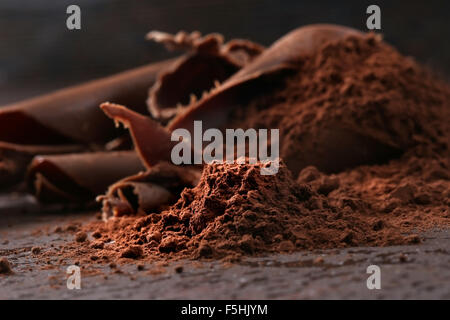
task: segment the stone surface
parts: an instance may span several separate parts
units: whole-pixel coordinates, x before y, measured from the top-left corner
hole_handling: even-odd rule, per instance
[[[6,257],[11,263],[15,275],[0,275],[0,299],[7,299],[290,299],[441,299],[450,299],[450,230],[434,230],[424,234],[425,241],[419,245],[378,248],[355,248],[309,252],[301,252],[246,259],[238,264],[226,264],[219,262],[184,261],[167,264],[144,264],[137,262],[112,268],[108,264],[89,267],[81,270],[81,290],[67,290],[67,267],[75,261],[62,261],[60,265],[58,254],[47,261],[42,261],[31,252],[32,247],[39,246],[43,252],[57,249],[62,242],[72,240],[73,235],[52,232],[57,226],[64,226],[74,221],[84,221],[94,218],[94,213],[74,213],[70,214],[25,212],[4,209],[0,213],[0,257]],[[367,266],[374,264],[381,268],[381,290],[369,290],[365,284],[370,275],[366,273]]]

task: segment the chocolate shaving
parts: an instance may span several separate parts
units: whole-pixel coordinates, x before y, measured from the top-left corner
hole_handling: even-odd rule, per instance
[[[115,75],[63,90],[3,107],[0,110],[0,141],[21,144],[36,145],[56,145],[76,143],[90,144],[95,143],[104,143],[113,138],[117,135],[117,131],[111,123],[98,109],[98,105],[107,100],[112,100],[132,106],[143,113],[146,108],[145,101],[149,87],[154,83],[159,72],[170,66],[176,60],[169,60],[152,64]]]
[[[98,196],[97,201],[102,202],[102,215],[105,220],[113,216],[120,216],[134,214],[142,214],[152,212],[159,212],[177,200],[180,193],[186,187],[193,187],[198,183],[201,173],[201,169],[190,167],[181,167],[170,164],[166,162],[161,162],[146,171],[130,177],[125,178],[110,186],[107,193],[103,196]]]
[[[163,206],[175,202],[184,187],[195,185],[200,175],[198,169],[191,167],[184,168],[167,164],[170,159],[170,151],[174,143],[171,140],[169,131],[151,118],[141,115],[123,106],[109,103],[103,103],[100,108],[116,122],[120,122],[129,130],[134,143],[135,149],[147,171],[121,180],[110,187],[106,195],[98,197],[97,201],[102,202],[102,210],[104,219],[113,216],[118,216],[148,212],[155,210],[159,212]]]
[[[203,37],[199,32],[188,33],[181,31],[175,35],[153,31],[147,35],[147,39],[162,43],[171,50],[182,49],[190,51],[187,55],[181,58],[168,69],[160,75],[159,79],[151,89],[147,103],[152,116],[161,122],[165,123],[181,111],[184,105],[192,104],[205,93],[221,83],[249,63],[264,50],[262,46],[247,40],[235,39],[223,45],[223,37],[218,34],[210,34]]]
[[[137,152],[145,166],[149,168],[161,161],[162,160],[170,160],[170,151],[173,145],[171,141],[169,132],[158,123],[150,118],[137,113],[123,106],[106,102],[100,106],[107,116],[113,119],[118,124],[119,122],[129,129]]]
[[[58,154],[71,153],[83,150],[85,147],[78,145],[51,145],[47,146],[33,145],[21,145],[4,142],[0,142],[0,189],[10,188],[24,180],[26,170],[33,157],[40,154]]]
[[[28,166],[32,158],[37,155],[61,154],[77,152],[120,150],[132,148],[129,137],[116,137],[120,133],[98,108],[99,104],[108,99],[130,104],[143,113],[146,109],[145,100],[148,89],[155,81],[159,73],[177,60],[173,59],[152,64],[107,77],[38,97],[9,105],[0,109],[0,189],[9,188],[23,180]],[[51,177],[46,176],[38,181],[39,187],[35,190],[43,190],[40,186],[50,186]],[[62,192],[61,188],[55,186],[49,189],[57,189]]]
[[[108,186],[118,180],[136,173],[144,169],[139,159],[134,151],[120,151],[116,152],[107,152],[87,153],[60,155],[38,156],[33,159],[27,174],[27,181],[30,188],[35,194],[40,201],[61,202],[88,202],[93,200],[95,196],[104,192]]]
[[[203,93],[208,91],[216,85],[228,78],[239,70],[239,66],[222,56],[210,54],[194,53],[194,54],[185,56],[172,65],[170,69],[160,75],[158,80],[149,92],[149,97],[147,102],[150,112],[154,118],[161,122],[166,123],[183,110],[183,105],[187,105],[197,100]]]

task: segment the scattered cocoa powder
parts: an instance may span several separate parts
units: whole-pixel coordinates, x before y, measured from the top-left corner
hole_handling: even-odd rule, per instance
[[[55,233],[61,233],[63,231],[61,227],[59,226],[58,226],[52,231]]]
[[[142,264],[138,264],[137,266],[137,270],[139,271],[143,271],[145,268],[146,267]]]
[[[95,231],[94,233],[93,231],[92,237],[97,239],[100,238],[101,238],[101,233],[99,231]]]
[[[79,230],[79,224],[72,223],[72,224],[67,225],[65,229],[67,231],[71,232],[75,232]],[[55,231],[56,233],[56,230]]]
[[[3,274],[8,275],[13,273],[11,266],[11,265],[8,259],[4,257],[0,258],[0,274]]]
[[[77,232],[75,236],[75,240],[78,242],[82,242],[86,241],[87,237],[87,233],[83,231],[78,231],[80,232]]]
[[[316,258],[315,258],[313,262],[314,265],[320,265],[324,264],[324,258],[320,256]]]
[[[166,211],[151,213],[143,217],[117,217],[105,222],[95,221],[81,227],[84,232],[96,231],[97,246],[81,243],[69,244],[65,256],[88,264],[91,254],[104,255],[115,261],[132,258],[141,260],[218,259],[229,262],[238,261],[242,256],[355,246],[378,246],[420,243],[418,232],[435,227],[446,228],[450,226],[450,204],[449,123],[450,87],[434,77],[412,59],[403,56],[376,36],[370,35],[365,37],[352,37],[326,45],[313,56],[303,57],[298,72],[286,78],[282,87],[252,101],[249,105],[234,112],[228,127],[251,128],[280,128],[281,166],[276,176],[260,175],[261,163],[252,165],[216,164],[205,165],[199,185],[182,192],[178,201]],[[314,264],[324,264],[323,259],[317,259]],[[150,268],[149,273],[158,272]]]
[[[183,266],[176,266],[174,269],[175,272],[179,274],[182,273],[184,269]]]
[[[98,249],[103,249],[104,247],[104,242],[100,241],[95,241],[91,243],[90,246],[91,248]]]
[[[123,258],[127,258],[136,259],[142,256],[143,252],[142,248],[139,246],[132,246],[127,248],[122,251],[121,256]]]

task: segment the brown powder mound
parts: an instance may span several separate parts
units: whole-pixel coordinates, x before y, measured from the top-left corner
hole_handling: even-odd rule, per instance
[[[288,168],[282,163],[278,174],[271,176],[260,175],[261,165],[213,164],[205,167],[200,183],[195,188],[183,190],[179,201],[168,210],[143,217],[116,217],[106,223],[95,222],[85,226],[85,230],[92,232],[96,239],[91,243],[70,243],[64,253],[65,257],[81,259],[81,263],[91,263],[92,257],[98,263],[129,259],[160,260],[209,258],[233,260],[242,255],[254,255],[310,249],[335,248],[353,246],[378,246],[413,243],[421,240],[414,232],[416,227],[422,225],[420,220],[413,224],[403,223],[406,219],[396,214],[386,214],[384,210],[372,210],[371,203],[365,203],[359,194],[346,192],[344,187],[336,187],[336,181],[324,183],[324,179],[350,181],[355,174],[346,173],[336,177],[325,176],[312,167],[304,169],[298,180],[307,180],[308,184],[295,182]],[[443,213],[437,222],[449,221],[448,212],[446,218]],[[369,182],[361,178],[357,184],[361,187]]]
[[[309,165],[314,165],[324,172],[338,172],[361,164],[382,163],[399,155],[406,150],[419,145],[428,145],[436,153],[448,152],[449,135],[450,89],[448,85],[437,80],[412,59],[404,56],[374,35],[368,35],[364,37],[349,37],[341,41],[328,43],[315,55],[302,58],[302,65],[296,74],[287,79],[281,89],[253,101],[249,107],[237,109],[233,117],[231,127],[252,128],[280,128],[280,155],[294,174]]]

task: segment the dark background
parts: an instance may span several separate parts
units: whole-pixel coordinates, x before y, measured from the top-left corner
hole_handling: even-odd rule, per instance
[[[153,29],[170,32],[199,30],[203,33],[220,32],[228,39],[236,37],[249,39],[268,45],[287,32],[302,25],[321,22],[342,24],[366,31],[366,7],[371,4],[378,4],[382,11],[382,31],[386,40],[398,47],[401,52],[414,56],[420,61],[448,78],[450,74],[450,1],[382,1],[290,0],[278,1],[256,0],[54,0],[0,0],[0,104],[6,103],[137,66],[168,57],[168,53],[160,46],[144,40],[145,33]],[[74,3],[81,7],[82,31],[69,31],[66,27],[66,7]]]

